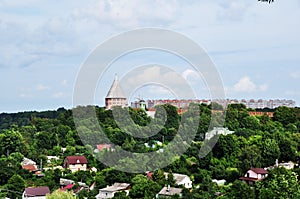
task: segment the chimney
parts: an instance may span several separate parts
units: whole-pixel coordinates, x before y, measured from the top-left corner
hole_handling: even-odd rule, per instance
[[[170,190],[170,185],[168,185],[167,188],[167,192],[171,191]]]

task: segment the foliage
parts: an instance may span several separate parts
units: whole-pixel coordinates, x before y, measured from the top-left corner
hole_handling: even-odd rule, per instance
[[[284,168],[276,168],[271,171],[270,172],[267,178],[263,181],[257,184],[258,198],[261,199],[266,199],[277,198],[281,199],[292,198],[299,198],[300,196],[300,191],[299,180],[297,174],[292,171],[288,170]]]
[[[73,194],[72,192],[64,191],[56,190],[58,191],[55,191],[52,193],[46,196],[47,199],[76,199],[76,198]]]
[[[215,146],[208,155],[200,159],[199,152],[210,124],[220,127],[223,109],[220,105],[191,104],[187,112],[179,115],[176,107],[167,104],[159,106],[154,119],[148,117],[145,111],[128,108],[119,108],[114,112],[95,106],[80,107],[74,108],[77,114],[87,116],[92,110],[96,112],[97,119],[88,117],[75,128],[72,116],[74,112],[62,108],[56,111],[32,112],[9,114],[0,114],[0,186],[22,192],[23,186],[47,186],[53,191],[59,188],[59,178],[66,178],[71,179],[77,182],[82,181],[89,185],[96,182],[96,187],[93,191],[80,193],[79,198],[87,197],[93,198],[100,189],[117,182],[131,183],[132,188],[129,196],[125,196],[125,192],[116,194],[114,198],[154,198],[161,188],[167,185],[176,186],[172,173],[182,173],[190,176],[193,181],[193,189],[184,191],[184,198],[216,198],[216,193],[221,194],[223,198],[292,198],[291,192],[298,194],[298,179],[292,171],[278,170],[271,171],[268,177],[253,188],[237,180],[242,175],[251,167],[262,167],[273,166],[277,158],[280,162],[292,161],[296,162],[300,160],[300,132],[300,109],[283,107],[268,111],[274,111],[274,118],[270,118],[266,114],[261,116],[250,116],[246,107],[242,104],[235,104],[229,105],[226,111],[225,126],[236,133],[229,135],[221,135]],[[183,127],[185,134],[181,138],[189,137],[191,125],[198,125],[197,133],[195,138],[183,155],[173,154],[171,150],[156,154],[157,162],[150,158],[144,158],[137,164],[126,157],[119,156],[120,167],[129,165],[135,168],[148,168],[149,163],[159,166],[166,157],[172,157],[172,163],[164,168],[153,171],[152,179],[148,179],[144,174],[134,174],[118,171],[97,161],[96,157],[103,157],[111,161],[110,153],[119,154],[120,149],[141,153],[156,151],[160,148],[164,148],[176,137],[182,117],[186,120],[188,124]],[[63,160],[66,155],[83,155],[87,157],[89,167],[96,167],[98,172],[84,171],[73,173],[67,170],[60,171],[59,169],[43,171],[44,177],[40,178],[26,170],[22,170],[20,162],[26,157],[39,163],[43,158],[43,167],[48,168],[62,165]],[[109,141],[115,144],[116,151],[102,151],[97,154],[92,154],[97,144],[105,143]],[[126,118],[127,124],[121,129],[114,120],[115,114],[121,116],[124,111],[128,111],[131,118]],[[219,179],[224,179],[230,184],[220,187],[212,182],[212,178]],[[60,160],[49,163],[45,160],[47,155],[59,156]],[[145,143],[151,145],[158,141],[163,142],[162,146],[145,147]],[[101,126],[103,133],[108,137],[100,136],[97,125]],[[220,114],[214,121],[210,121],[212,114]],[[141,133],[141,138],[135,137],[133,133]],[[158,132],[155,136],[146,137],[153,132]],[[169,172],[168,179],[165,178],[164,172]],[[62,153],[62,147],[66,147],[66,151]],[[212,107],[218,111],[212,112]],[[63,194],[62,192],[52,194]]]

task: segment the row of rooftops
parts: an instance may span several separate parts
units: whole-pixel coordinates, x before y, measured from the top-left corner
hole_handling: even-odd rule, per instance
[[[294,100],[286,99],[268,99],[270,100],[258,99],[259,100],[251,99],[248,100],[244,99],[239,100],[237,99],[212,99],[214,100],[208,99],[149,99],[147,100],[139,99],[139,101],[131,102],[131,108],[139,108],[139,105],[141,102],[147,104],[147,109],[154,108],[156,105],[169,103],[180,108],[187,108],[189,103],[200,103],[209,104],[212,102],[216,102],[224,107],[225,107],[229,104],[240,103],[244,104],[248,108],[268,108],[272,109],[281,106],[286,106],[291,108],[296,107],[296,103]],[[127,100],[126,96],[123,91],[116,75],[114,80],[109,90],[105,99],[106,103],[106,109],[110,109],[114,106],[120,106],[122,107],[127,106]],[[113,102],[111,105],[109,101],[113,99],[116,100],[124,100],[126,101],[121,101]]]

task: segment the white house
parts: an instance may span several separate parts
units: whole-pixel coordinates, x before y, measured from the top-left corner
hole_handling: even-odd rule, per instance
[[[224,179],[219,180],[215,179],[212,179],[212,182],[216,183],[218,186],[223,186],[226,182],[226,180]]]
[[[22,199],[46,199],[46,195],[49,194],[50,194],[50,190],[49,187],[45,186],[46,187],[33,187],[25,188],[25,189],[22,195]]]
[[[69,169],[73,172],[79,171],[81,170],[86,171],[87,169],[87,160],[85,156],[67,156],[64,160],[64,168],[68,168]]]
[[[28,158],[24,157],[23,161],[21,163],[22,166],[29,165],[36,165],[36,162]]]
[[[127,196],[129,194],[130,184],[126,183],[115,183],[111,186],[109,186],[105,188],[99,189],[99,193],[100,194],[96,195],[96,199],[102,199],[113,198],[115,193],[118,192],[125,191]]]
[[[59,159],[59,157],[55,156],[47,156],[47,163],[51,163],[53,161],[58,161]]]
[[[181,197],[182,199],[182,188],[176,188],[168,186],[169,187],[163,187],[159,193],[155,195],[157,196],[156,197],[157,199],[162,198],[170,198],[175,195],[178,195],[180,199]]]
[[[254,182],[263,180],[268,175],[268,171],[263,168],[250,168],[252,169],[248,170],[244,176],[239,178],[239,179],[248,183],[249,185],[253,185],[254,183]]]
[[[182,185],[186,188],[188,189],[192,188],[192,182],[189,176],[182,174],[173,173],[173,175],[175,182],[176,185]],[[168,174],[170,173],[165,172],[164,174],[167,180],[168,177]]]

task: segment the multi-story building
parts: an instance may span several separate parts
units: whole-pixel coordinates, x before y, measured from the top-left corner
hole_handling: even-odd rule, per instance
[[[214,100],[209,100],[201,99],[203,100],[195,99],[194,100],[188,99],[180,99],[182,100],[174,99],[173,100],[167,99],[160,99],[156,100],[146,100],[145,103],[147,108],[149,109],[153,109],[156,105],[169,104],[173,105],[179,109],[187,109],[190,103],[210,104],[212,101],[217,103],[223,106],[224,107],[228,106],[230,104],[239,104],[237,103],[244,104],[247,108],[260,109],[267,108],[274,109],[280,106],[286,106],[291,108],[296,107],[296,102],[292,100],[288,100],[284,99],[280,100],[279,99],[273,100],[265,100],[261,99],[257,100],[252,99],[248,100],[244,99],[240,100],[236,99],[228,99],[222,100],[218,99]],[[140,108],[139,101],[134,101],[136,102],[131,102],[131,107],[134,108]]]

